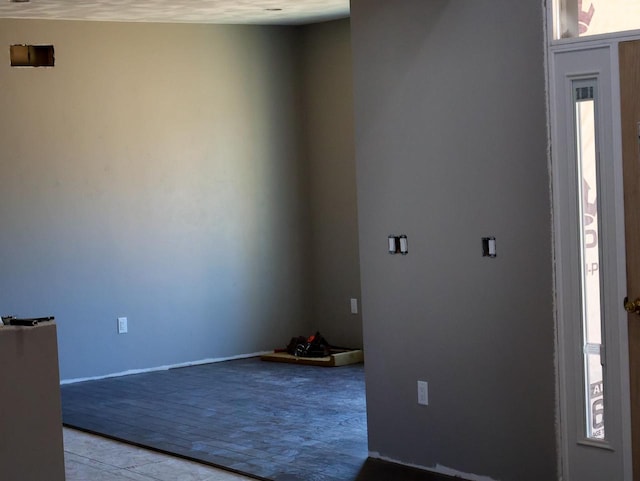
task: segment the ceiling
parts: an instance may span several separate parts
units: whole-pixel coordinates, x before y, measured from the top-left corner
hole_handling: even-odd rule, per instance
[[[0,0],[0,18],[53,19],[109,21],[204,23],[237,24],[254,24],[293,25],[320,22],[349,16],[349,0],[144,0],[136,2],[129,0],[33,0],[20,2],[8,0]]]

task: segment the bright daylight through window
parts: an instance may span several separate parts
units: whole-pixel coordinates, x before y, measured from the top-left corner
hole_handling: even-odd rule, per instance
[[[590,439],[605,440],[604,424],[604,387],[602,330],[603,324],[603,317],[601,305],[601,261],[598,228],[599,221],[597,164],[595,98],[595,84],[575,87],[576,144],[578,177],[580,184],[578,189],[580,198],[579,206],[581,249],[582,347],[584,368],[583,379],[586,437]]]
[[[554,0],[554,16],[553,27],[554,39],[579,37],[640,29],[640,2],[636,0]]]

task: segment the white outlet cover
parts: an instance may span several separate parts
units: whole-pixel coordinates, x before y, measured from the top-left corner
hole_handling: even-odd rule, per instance
[[[428,383],[425,381],[419,381],[417,382],[418,394],[418,404],[423,405],[428,405]]]
[[[350,299],[350,303],[351,313],[354,314],[358,314],[358,299],[356,298],[352,298]]]
[[[118,317],[118,333],[120,334],[127,333],[128,331],[128,321],[126,317]]]

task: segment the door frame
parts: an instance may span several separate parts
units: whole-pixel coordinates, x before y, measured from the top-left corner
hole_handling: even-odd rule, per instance
[[[583,476],[591,464],[594,473],[603,468],[599,460],[607,458],[616,470],[609,479],[632,481],[631,461],[630,406],[627,316],[621,304],[626,291],[625,241],[622,172],[622,148],[620,118],[620,93],[618,59],[618,42],[625,40],[640,39],[640,31],[619,35],[603,35],[595,37],[554,41],[548,39],[546,53],[547,71],[548,117],[550,133],[550,152],[549,156],[552,194],[556,339],[557,427],[557,441],[560,448],[559,478],[564,481],[588,481]],[[601,170],[599,181],[604,274],[603,305],[606,321],[606,347],[607,385],[605,423],[610,441],[609,446],[581,439],[579,421],[583,411],[577,403],[581,378],[576,376],[579,352],[577,343],[581,330],[576,324],[576,306],[580,305],[580,292],[575,278],[580,261],[577,238],[577,190],[571,170],[573,142],[571,79],[597,78],[601,89],[601,157],[609,160]],[[551,6],[547,5],[547,25],[551,25]],[[593,479],[608,479],[597,476]]]

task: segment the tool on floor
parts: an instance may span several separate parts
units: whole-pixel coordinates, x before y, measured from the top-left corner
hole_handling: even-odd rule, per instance
[[[324,357],[329,355],[331,351],[331,345],[323,338],[319,332],[316,332],[315,334],[308,337],[300,336],[292,338],[287,346],[287,352],[298,357]]]

